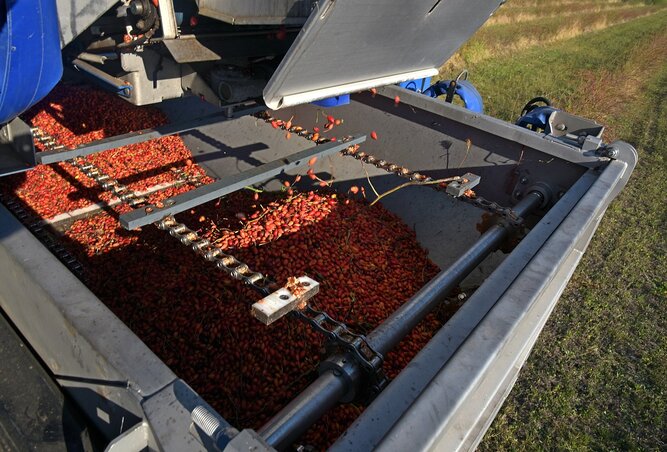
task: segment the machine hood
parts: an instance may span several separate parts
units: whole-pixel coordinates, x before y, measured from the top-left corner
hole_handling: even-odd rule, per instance
[[[270,108],[275,109],[403,81],[437,75],[440,67],[490,16],[505,1],[499,0],[419,0],[408,2],[401,0],[321,0],[315,6],[307,22],[264,90],[264,100]]]

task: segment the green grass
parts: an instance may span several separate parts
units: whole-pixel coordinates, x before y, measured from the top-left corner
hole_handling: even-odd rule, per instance
[[[654,450],[667,449],[667,208],[667,23],[667,10],[601,31],[587,34],[552,45],[528,49],[509,58],[487,59],[470,67],[472,78],[484,96],[489,114],[513,121],[523,103],[534,95],[545,94],[567,110],[602,120],[609,127],[608,134],[634,144],[640,155],[640,161],[628,185],[608,210],[569,285],[555,309],[519,377],[518,381],[480,446],[480,450]]]
[[[493,116],[508,120],[514,120],[527,100],[534,95],[540,94],[549,97],[560,106],[571,111],[571,107],[586,90],[598,88],[585,83],[579,76],[582,72],[607,70],[611,71],[624,66],[639,51],[654,39],[664,36],[667,22],[667,11],[663,10],[661,12],[614,27],[613,31],[607,30],[592,33],[545,48],[532,48],[522,52],[518,52],[509,58],[499,58],[465,66],[470,70],[470,78],[484,98],[486,105],[486,112]]]
[[[518,53],[533,47],[543,50],[553,44],[584,34],[608,28],[660,10],[667,0],[658,3],[650,1],[590,1],[573,3],[569,0],[553,0],[547,8],[542,2],[536,5],[526,0],[513,0],[501,7],[490,19],[459,51],[445,66],[446,70],[452,71],[462,66],[470,67],[487,59],[505,56],[514,56]]]
[[[556,42],[574,37],[588,32],[606,28],[654,12],[661,8],[657,6],[636,5],[616,7],[614,3],[614,7],[598,11],[577,10],[550,17],[539,17],[528,21],[494,24],[488,25],[478,31],[471,42],[463,46],[460,53],[462,58],[469,64],[489,58],[508,54],[535,46],[543,49],[545,44]]]

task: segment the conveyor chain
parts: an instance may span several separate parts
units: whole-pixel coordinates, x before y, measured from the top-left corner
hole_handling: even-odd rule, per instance
[[[473,205],[491,213],[495,214],[509,222],[512,227],[518,227],[522,225],[524,220],[510,207],[505,207],[493,201],[488,200],[480,196],[477,195],[473,197],[467,197],[465,196],[460,198],[462,201]]]
[[[209,241],[200,237],[196,232],[191,230],[184,224],[177,222],[173,216],[168,216],[154,224],[160,229],[167,231],[172,236],[178,239],[183,244],[190,247],[208,261],[215,262],[216,267],[224,271],[233,278],[242,281],[264,295],[270,293],[270,280],[261,273],[250,270],[247,264],[241,262],[234,257],[223,252],[221,248],[211,245]],[[147,198],[136,193],[124,185],[113,179],[83,157],[77,157],[66,161],[78,169],[84,174],[97,182],[103,190],[111,192],[123,202],[134,208],[147,203]],[[46,149],[52,150],[58,146],[55,139],[46,133],[38,129],[33,129],[33,134]],[[190,180],[184,172],[179,178],[186,182],[197,183],[200,181]]]
[[[198,233],[190,229],[184,224],[178,222],[173,216],[169,216],[155,223],[157,227],[162,230],[168,231],[171,236],[179,240],[183,245],[190,246],[192,250],[209,262],[214,262],[217,268],[224,271],[232,278],[243,282],[265,296],[270,294],[272,288],[275,284],[267,277],[259,272],[252,271],[247,264],[243,263],[233,256],[225,253],[222,249],[211,244],[210,240],[200,237]]]
[[[255,118],[262,120],[267,123],[272,125],[274,128],[283,130],[319,144],[327,143],[335,140],[320,136],[318,132],[312,131],[297,125],[292,125],[292,121],[285,121],[271,116],[268,111],[262,111],[254,114]]]
[[[337,321],[327,314],[317,310],[306,304],[305,308],[292,312],[295,316],[326,336],[330,343],[352,354],[368,375],[369,388],[376,394],[386,385],[387,380],[382,369],[383,357],[369,345],[364,336],[352,332],[344,323]],[[208,261],[214,263],[217,268],[224,271],[232,278],[243,282],[266,297],[277,287],[273,280],[259,272],[251,270],[247,264],[224,252],[222,248],[215,246],[207,239],[203,238],[184,224],[177,221],[173,215],[169,215],[152,224],[165,231]],[[78,157],[66,161],[97,182],[106,191],[113,192],[121,201],[134,207],[148,203],[147,199],[137,194],[124,185],[113,179],[83,157]],[[34,135],[46,149],[51,150],[58,146],[55,139],[38,129],[33,129]],[[184,182],[197,186],[202,184],[199,179],[190,177],[183,171],[177,171],[177,177]]]
[[[14,198],[0,193],[0,202],[18,219],[53,253],[56,257],[74,273],[80,276],[83,274],[83,268],[79,261],[66,249],[53,238],[51,233],[43,223],[25,208],[21,202]]]
[[[306,322],[315,330],[321,333],[329,340],[329,344],[351,354],[361,366],[367,378],[367,390],[363,392],[371,398],[378,394],[387,384],[388,380],[383,369],[384,357],[370,345],[365,336],[351,332],[345,324],[334,319],[324,312],[316,309],[307,304],[302,310],[294,311],[294,315],[301,320]]]
[[[359,145],[345,148],[340,155],[350,156],[358,160],[390,173],[414,182],[426,183],[433,180],[430,176],[411,170],[403,166],[388,161],[359,150]],[[509,222],[514,227],[518,227],[523,223],[523,219],[514,212],[512,208],[502,206],[495,202],[486,199],[476,194],[467,193],[460,196],[453,197],[489,212],[495,214]],[[255,113],[256,118],[260,119],[276,128],[283,129],[318,144],[330,142],[329,138],[318,137],[316,141],[312,139],[317,133],[301,127],[271,116],[268,111]],[[428,184],[430,188],[450,194],[447,190],[447,184]]]
[[[101,171],[99,168],[80,157],[78,157],[66,161],[70,164],[80,170],[83,174],[97,182],[103,190],[110,192],[117,196],[122,201],[132,207],[139,207],[147,202],[147,198],[131,191],[128,187]]]

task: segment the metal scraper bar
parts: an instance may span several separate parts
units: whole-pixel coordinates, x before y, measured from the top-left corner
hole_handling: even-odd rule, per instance
[[[269,325],[294,310],[298,308],[300,304],[305,305],[309,299],[316,295],[319,291],[319,283],[307,276],[303,276],[295,279],[298,285],[302,286],[303,292],[298,294],[294,293],[287,287],[282,287],[259,301],[252,305],[252,315],[264,324]]]
[[[243,116],[253,114],[264,109],[265,107],[258,105],[241,109],[229,115],[227,111],[213,114],[181,123],[169,124],[94,141],[72,149],[64,150],[50,150],[36,153],[36,163],[45,164],[50,164],[69,160],[77,157],[84,156],[123,146],[139,143],[179,133]]]
[[[330,155],[366,140],[366,135],[360,135],[343,142],[331,142],[315,146],[310,148],[256,167],[240,173],[224,177],[213,183],[199,187],[190,191],[162,201],[163,208],[152,205],[136,209],[120,216],[119,220],[122,226],[127,229],[133,229],[156,222],[169,215],[173,215],[195,207],[251,185],[262,182],[287,170],[305,165],[312,157]]]

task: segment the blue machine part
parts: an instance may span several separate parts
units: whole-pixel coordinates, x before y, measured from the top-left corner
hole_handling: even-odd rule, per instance
[[[422,93],[429,87],[431,83],[431,77],[427,77],[421,79],[408,81],[400,83],[399,86],[403,88],[417,92]]]
[[[46,96],[61,78],[63,68],[60,48],[59,27],[55,0],[1,0],[0,5],[0,16],[5,18],[0,34],[0,55],[4,63],[0,66],[0,125],[10,121]]]
[[[517,120],[516,125],[536,131],[540,130],[546,132],[549,127],[548,120],[552,113],[559,110],[550,106],[541,106],[533,109],[524,114]]]
[[[335,107],[350,104],[350,94],[342,95],[324,99],[317,101],[311,103],[318,106],[328,108],[331,107]]]
[[[456,82],[454,94],[460,97],[467,109],[477,113],[483,113],[484,106],[482,97],[473,84],[466,80],[460,80]],[[448,94],[448,90],[452,81],[450,80],[444,80],[435,83],[425,90],[424,90],[423,94],[436,98]]]

